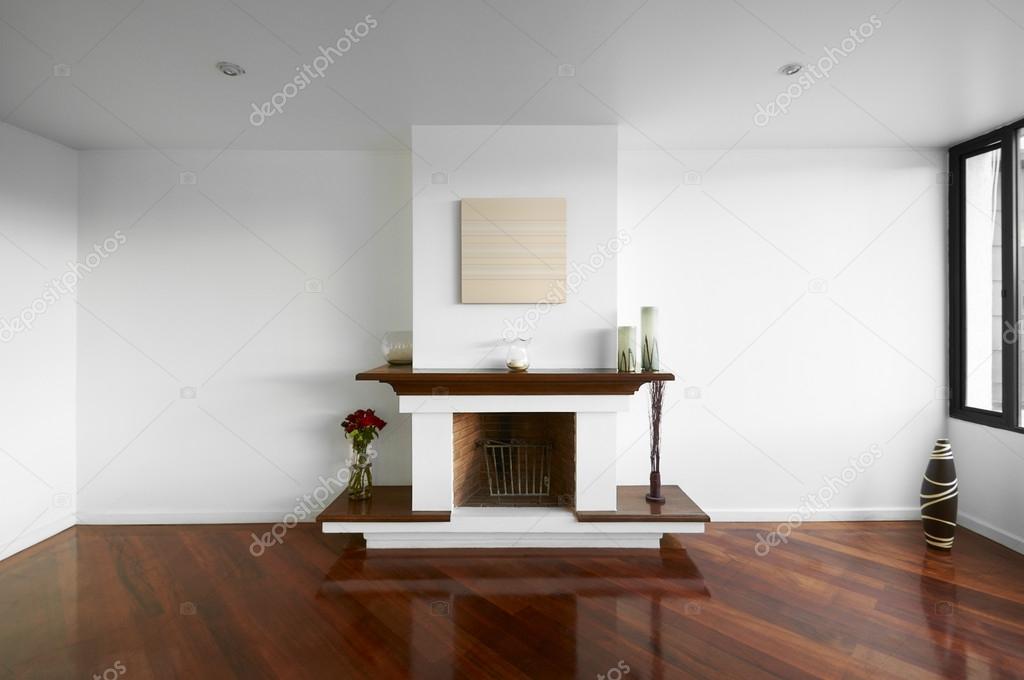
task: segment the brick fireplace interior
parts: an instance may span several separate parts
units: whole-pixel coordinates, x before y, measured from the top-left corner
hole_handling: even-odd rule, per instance
[[[574,413],[453,413],[454,505],[458,507],[574,506],[575,492],[575,465],[576,417]]]

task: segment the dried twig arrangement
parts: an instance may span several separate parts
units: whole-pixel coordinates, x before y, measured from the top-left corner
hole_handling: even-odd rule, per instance
[[[649,384],[651,402],[649,415],[650,425],[651,449],[650,455],[651,469],[650,492],[647,496],[647,501],[665,502],[661,492],[660,467],[660,445],[661,423],[664,395],[666,386],[664,381],[654,381]]]
[[[665,385],[664,381],[654,381],[650,383],[650,400],[651,400],[649,417],[650,422],[651,451],[650,455],[652,472],[660,472],[660,435],[661,423]]]

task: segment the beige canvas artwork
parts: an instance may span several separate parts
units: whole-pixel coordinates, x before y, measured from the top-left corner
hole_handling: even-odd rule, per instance
[[[566,249],[566,202],[564,198],[466,198],[461,201],[461,302],[466,303],[536,303],[543,300],[552,303],[565,303]]]

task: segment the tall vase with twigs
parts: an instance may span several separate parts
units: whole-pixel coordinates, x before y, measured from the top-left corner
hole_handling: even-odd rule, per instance
[[[664,503],[665,499],[661,491],[660,458],[661,422],[662,416],[664,395],[666,386],[664,381],[654,381],[649,384],[650,398],[650,428],[651,446],[650,457],[651,467],[649,492],[646,496],[647,502]]]

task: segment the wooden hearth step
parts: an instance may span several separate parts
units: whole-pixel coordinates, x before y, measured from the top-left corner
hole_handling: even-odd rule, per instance
[[[709,516],[676,485],[662,486],[662,494],[666,499],[665,503],[650,503],[644,498],[649,489],[648,485],[632,486],[617,486],[617,511],[576,511],[576,519],[581,522],[698,522],[705,523],[710,521]]]
[[[412,486],[374,486],[372,498],[361,501],[350,500],[347,489],[316,518],[318,522],[449,522],[452,514],[446,511],[412,511]]]
[[[581,522],[710,522],[709,516],[676,485],[663,486],[662,492],[666,499],[664,504],[648,503],[645,498],[648,486],[617,486],[617,511],[575,511],[576,519]],[[317,517],[317,522],[450,522],[452,513],[445,511],[412,511],[412,486],[374,486],[373,498],[363,501],[352,501],[346,490]]]

